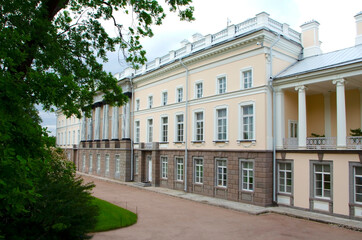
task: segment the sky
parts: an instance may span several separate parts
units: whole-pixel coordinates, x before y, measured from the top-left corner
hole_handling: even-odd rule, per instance
[[[147,52],[146,58],[150,61],[166,54],[171,50],[180,49],[180,42],[185,39],[191,41],[192,34],[199,33],[204,35],[217,33],[226,27],[228,19],[232,22],[229,24],[237,24],[253,17],[260,12],[267,12],[271,18],[279,22],[289,24],[291,28],[299,32],[301,31],[300,26],[304,23],[313,20],[320,22],[319,31],[319,36],[321,43],[321,48],[323,53],[354,46],[356,33],[356,26],[354,17],[358,12],[362,11],[362,0],[255,0],[224,0],[220,1],[212,0],[193,0],[193,5],[195,8],[194,16],[196,20],[192,22],[180,22],[176,14],[168,14],[162,25],[153,27],[154,37],[143,39],[141,42]],[[117,51],[113,53],[108,53],[109,61],[104,64],[104,69],[114,74],[123,70],[127,65],[123,62],[118,61],[120,55]],[[55,114],[40,111],[40,115],[43,120],[43,126],[47,128],[55,136],[56,120]],[[126,23],[130,21],[131,16],[127,15],[119,15],[117,21]],[[110,24],[107,28],[111,34],[115,34],[116,30]]]

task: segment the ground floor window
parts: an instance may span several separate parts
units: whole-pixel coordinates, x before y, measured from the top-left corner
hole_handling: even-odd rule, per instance
[[[93,162],[92,164],[93,160],[93,156],[91,153],[89,156],[89,172],[92,172],[92,168]]]
[[[168,174],[168,158],[166,157],[161,157],[161,178],[166,179],[167,179],[168,176],[167,172]]]
[[[194,159],[194,182],[200,184],[204,183],[203,182],[203,158],[197,157],[195,158]]]
[[[139,164],[138,156],[135,156],[135,174],[138,174]]]
[[[255,190],[254,189],[254,162],[250,160],[241,160],[241,186],[242,190],[251,191]]]
[[[216,185],[220,187],[227,187],[227,160],[225,159],[216,159]]]
[[[176,157],[176,180],[179,181],[183,181],[184,167],[183,158],[181,157]]]
[[[86,156],[87,155],[83,154],[82,163],[82,170],[85,171],[86,160]]]
[[[105,169],[106,175],[109,171],[109,162],[110,158],[109,154],[106,154],[105,157]]]
[[[99,172],[101,167],[101,155],[99,154],[97,154],[97,172]]]
[[[320,164],[315,163],[313,166],[314,184],[314,197],[319,198],[330,199],[331,197],[331,189],[332,191],[331,182],[332,184],[331,177],[331,164]]]
[[[120,172],[120,155],[116,154],[118,155],[115,155],[115,162],[116,166],[115,164],[115,170],[116,174],[119,174]]]
[[[282,162],[278,163],[278,192],[280,193],[291,194],[292,192],[292,163],[288,162]]]
[[[362,204],[362,166],[356,167],[358,166],[354,167],[354,173],[353,171],[354,177],[354,202],[360,204]]]

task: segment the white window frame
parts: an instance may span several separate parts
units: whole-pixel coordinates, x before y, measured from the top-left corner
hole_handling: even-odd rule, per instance
[[[176,86],[175,102],[178,103],[183,101],[184,99],[183,86],[178,86],[177,88]],[[178,93],[181,93],[181,97],[180,99],[180,94]]]
[[[154,127],[153,129],[154,123],[153,118],[147,118],[147,122],[146,126],[147,124],[146,128],[147,126],[146,133],[147,133],[146,138],[147,136],[146,142],[148,143],[153,142],[153,137]],[[150,119],[152,122],[152,128],[150,128]]]
[[[333,173],[332,164],[328,163],[313,163],[313,194],[314,198],[321,199],[331,200],[332,199],[332,195],[333,185],[332,187],[333,181],[332,175]],[[320,175],[321,175],[321,195],[317,195],[317,174]],[[325,180],[326,176],[328,176],[329,174],[329,183],[330,187],[329,189],[329,193],[330,197],[326,196],[325,192],[326,190],[325,185],[328,181]],[[320,172],[315,170],[317,165],[321,165],[322,167],[322,171]],[[329,173],[323,171],[325,166],[329,166]]]
[[[162,106],[166,106],[168,103],[168,92],[169,91],[165,90],[163,92],[162,90],[161,97],[161,102]]]
[[[140,100],[138,97],[135,101],[135,111],[139,111],[140,109]]]
[[[115,173],[118,174],[120,173],[120,154],[115,154]]]
[[[160,118],[160,136],[159,134],[160,138],[160,143],[167,143],[169,139],[169,119],[168,115],[161,115]],[[164,124],[163,120],[165,120],[163,119],[167,118],[167,124]],[[166,136],[165,138],[165,134],[164,127],[166,127]]]
[[[197,109],[193,111],[193,141],[196,142],[203,142],[205,139],[205,113],[204,109]],[[202,139],[197,139],[198,135],[198,128],[197,123],[199,122],[203,122],[202,123]],[[201,120],[197,120],[197,114],[198,114],[201,113],[203,114],[203,118],[202,121]]]
[[[175,171],[176,181],[183,181],[184,179],[184,158],[182,157],[176,156],[175,159],[175,164],[176,166]]]
[[[228,110],[228,106],[226,105],[223,105],[215,107],[214,114],[214,141],[217,142],[228,142],[228,132],[229,126],[228,115],[229,111]],[[225,109],[226,109],[226,138],[224,139],[219,139],[218,134],[219,136],[218,125],[218,119],[219,121],[218,115],[218,111]]]
[[[248,68],[244,68],[240,70],[240,76],[241,82],[240,80],[241,85],[240,88],[243,89],[249,89],[253,87],[254,85],[253,68],[251,67],[246,67]],[[244,73],[250,71],[251,75],[251,86],[247,87],[243,86],[246,84],[244,84],[245,82],[244,77]]]
[[[197,184],[203,184],[204,174],[204,159],[201,157],[195,157],[193,158],[194,166],[194,183]],[[200,160],[201,162],[201,163],[199,162]]]
[[[194,84],[194,97],[195,99],[202,98],[204,95],[203,81],[201,80],[197,81]],[[199,90],[198,86],[201,86],[201,92],[200,94]]]
[[[217,187],[226,188],[227,188],[228,180],[228,174],[227,163],[227,159],[225,158],[216,158],[215,161],[215,166],[216,174],[215,172],[216,178],[216,183],[215,183]],[[221,166],[221,162],[226,164],[224,165],[222,164]],[[221,181],[221,184],[218,183]],[[221,169],[221,173],[220,171]],[[221,180],[220,178],[221,176]]]
[[[97,154],[97,171],[98,173],[101,169],[101,155],[99,154]]]
[[[227,75],[225,74],[221,74],[217,76],[216,79],[216,94],[223,94],[227,92]],[[221,88],[220,90],[220,79],[225,79],[225,87],[224,92],[220,92]]]
[[[255,164],[253,160],[247,159],[240,159],[240,189],[243,191],[253,192],[255,188]],[[244,167],[244,163],[250,164],[251,163],[252,164],[252,168],[248,167],[250,166]],[[244,177],[246,177],[246,181],[245,182]],[[252,179],[252,184],[250,180],[250,179]],[[246,187],[244,187],[244,184],[246,184]]]
[[[153,95],[148,95],[148,99],[147,97],[148,102],[147,100],[148,105],[148,109],[151,109],[153,106]]]
[[[139,143],[140,141],[140,120],[136,119],[138,120],[135,120],[134,131],[135,131],[134,133],[135,143]]]
[[[167,179],[168,177],[168,157],[166,156],[162,156],[160,157],[161,159],[161,178],[163,179]]]
[[[288,120],[288,138],[297,138],[298,136],[298,121],[296,120]],[[292,131],[292,126],[294,127]]]
[[[174,141],[177,143],[181,143],[185,141],[185,116],[183,112],[181,113],[176,113],[175,116],[175,137]],[[182,122],[178,122],[178,116],[182,116],[183,117],[183,121]],[[179,128],[182,123],[182,135],[179,135]]]
[[[278,178],[277,176],[278,182],[278,193],[287,194],[292,194],[293,190],[293,166],[292,162],[288,162],[280,161],[277,166],[278,168]],[[281,164],[285,164],[287,166],[288,163],[290,165],[290,169],[281,169]],[[289,178],[292,184],[288,185],[288,180]],[[284,186],[284,190],[281,190],[281,186],[283,185]],[[290,190],[289,192],[287,188],[289,186],[290,186]],[[290,176],[290,178],[288,177],[288,173]]]
[[[256,115],[255,102],[253,101],[249,101],[245,102],[239,103],[239,140],[242,141],[255,141],[256,139],[256,125],[255,127],[256,119]],[[243,112],[243,108],[251,105],[253,108],[253,119],[252,126],[253,124],[252,131],[253,135],[252,138],[244,139],[244,125],[243,116],[244,116]]]

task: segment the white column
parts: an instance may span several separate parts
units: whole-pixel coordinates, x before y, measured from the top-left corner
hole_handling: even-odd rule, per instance
[[[333,81],[333,84],[336,84],[336,96],[337,116],[337,147],[340,148],[345,148],[346,146],[346,119],[345,98],[345,90],[344,83],[345,83],[344,79],[338,79]]]
[[[104,105],[103,110],[103,131],[102,129],[103,134],[102,138],[104,139],[108,139],[108,121],[109,123],[108,116],[108,112],[109,108],[108,105]]]
[[[81,133],[82,133],[81,137],[81,141],[85,141],[86,139],[86,135],[87,137],[86,132],[87,134],[86,129],[86,118],[84,113],[82,114],[82,118]]]
[[[330,103],[330,93],[326,93],[328,94],[324,94],[324,105],[325,129],[325,136],[327,137],[331,137],[331,120]]]
[[[119,133],[118,135],[119,127],[119,119],[118,114],[119,116],[119,110],[118,106],[113,106],[112,111],[112,139],[119,139]]]
[[[306,87],[304,86],[298,86],[294,88],[296,89],[294,90],[298,91],[298,147],[301,148],[306,148],[307,127],[306,116],[306,98],[305,91]]]
[[[95,110],[95,130],[94,139],[96,140],[100,140],[100,107],[96,107]]]
[[[276,137],[276,148],[278,149],[282,149],[283,147],[283,139],[285,136],[284,131],[285,133],[285,127],[284,122],[285,124],[284,111],[284,93],[282,90],[278,89],[276,91],[276,112],[275,110],[276,118],[275,116],[276,123],[276,127],[275,131]]]

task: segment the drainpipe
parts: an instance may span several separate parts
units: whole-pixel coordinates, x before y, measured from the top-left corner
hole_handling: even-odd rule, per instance
[[[186,94],[185,98],[185,168],[184,173],[185,171],[184,182],[184,191],[187,192],[187,173],[188,147],[188,83],[189,71],[188,69],[182,61],[181,57],[179,60],[181,65],[185,68],[186,72],[186,76],[185,91]]]
[[[272,145],[273,151],[273,201],[275,204],[276,200],[276,133],[275,135],[276,127],[276,103],[275,98],[276,100],[276,95],[272,83],[273,85],[273,72],[272,74],[273,67],[272,62],[273,64],[273,59],[272,50],[275,45],[279,42],[280,38],[280,34],[277,33],[277,38],[272,44],[269,49],[270,63],[270,70],[269,87],[272,92],[273,96],[273,104],[272,108],[273,120],[273,124],[272,129],[273,127],[273,147]]]
[[[132,78],[133,77],[133,73],[131,73],[131,75],[129,78],[131,90],[132,97],[130,103],[130,128],[129,128],[131,131],[130,135],[131,143],[131,181],[134,181],[134,144],[133,137],[134,139],[133,133],[134,135],[134,128],[133,130],[134,124],[133,126],[134,118],[133,104],[134,98],[134,90]]]

